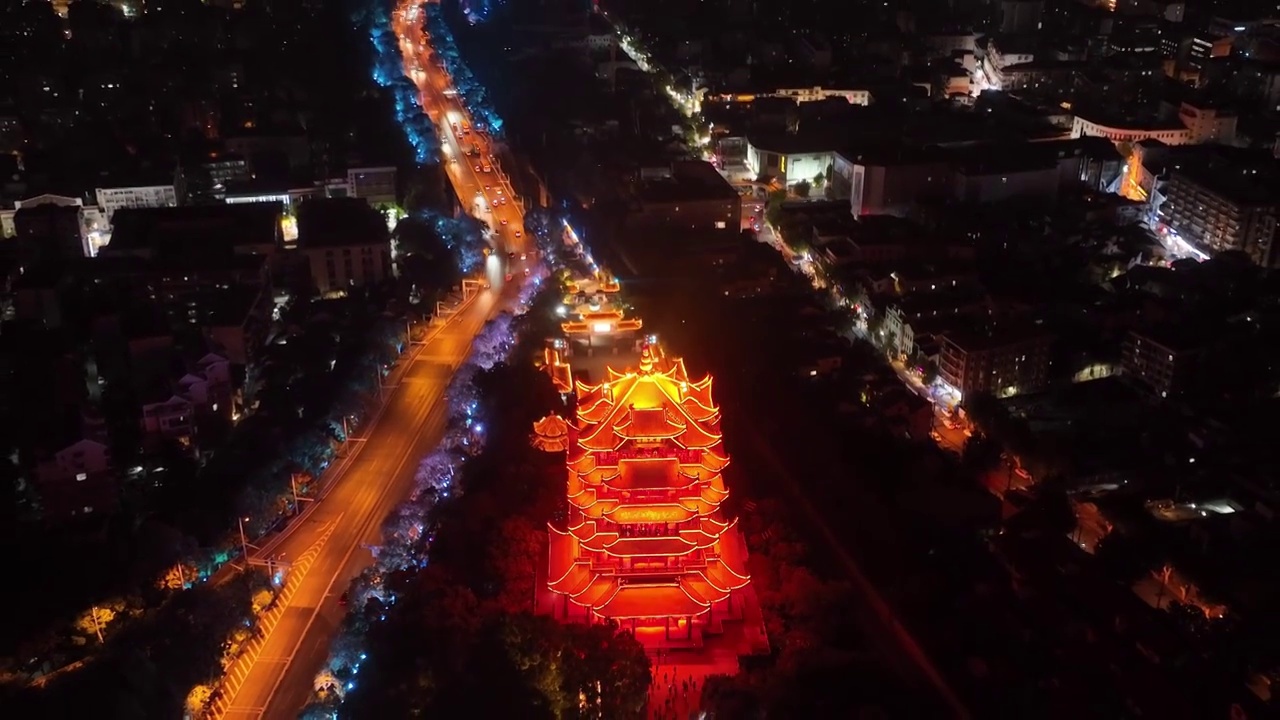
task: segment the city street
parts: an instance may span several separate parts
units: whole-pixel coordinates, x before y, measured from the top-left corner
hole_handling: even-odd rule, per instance
[[[485,269],[489,287],[482,290],[400,364],[385,409],[365,439],[356,439],[352,459],[333,471],[338,475],[312,510],[270,546],[270,555],[288,560],[309,550],[332,524],[334,531],[323,545],[230,705],[226,718],[293,718],[310,699],[314,678],[329,653],[329,645],[348,609],[338,601],[349,583],[370,561],[370,548],[379,542],[381,521],[411,490],[417,461],[439,442],[447,417],[447,405],[441,400],[450,379],[467,356],[472,341],[487,320],[515,299],[519,284],[503,281],[526,268],[523,258],[510,263],[499,253],[491,257]],[[516,254],[526,250],[522,212],[507,183],[496,170],[478,173],[452,130],[452,121],[465,126],[470,121],[455,95],[448,91],[448,77],[424,60],[429,52],[417,8],[396,12],[395,28],[406,56],[406,70],[422,92],[422,105],[440,129],[446,157],[460,161],[447,163],[449,179],[464,208],[481,210],[476,215],[491,225],[498,250]],[[477,159],[491,153],[488,139],[473,132],[465,137],[481,147]]]
[[[506,176],[496,164],[496,154],[491,137],[476,130],[458,96],[451,87],[448,75],[429,60],[432,50],[422,24],[421,11],[415,5],[405,5],[394,14],[393,24],[405,62],[404,72],[419,87],[421,104],[438,131],[450,180],[464,210],[489,224],[508,250],[519,252],[525,248],[527,238],[523,237],[523,209]]]
[[[331,522],[337,527],[321,549],[233,702],[227,718],[293,717],[310,698],[313,678],[327,656],[329,644],[347,610],[337,602],[348,583],[371,560],[368,548],[378,543],[381,520],[411,489],[417,459],[428,452],[443,433],[447,407],[440,400],[453,373],[466,356],[472,339],[499,301],[496,289],[482,293],[429,343],[418,348],[390,396],[386,409],[366,440],[351,441],[362,445],[340,477],[305,519],[297,524],[272,551],[288,560],[304,553]]]

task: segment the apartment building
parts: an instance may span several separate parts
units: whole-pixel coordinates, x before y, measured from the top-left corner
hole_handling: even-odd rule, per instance
[[[1037,391],[1047,385],[1050,360],[1051,336],[1037,328],[1018,329],[997,327],[983,330],[948,332],[941,336],[939,356],[939,377],[965,396],[979,391],[1003,397]]]
[[[321,294],[340,293],[352,287],[376,284],[392,276],[389,232],[380,214],[357,198],[312,199],[300,207],[298,214],[298,250],[306,256],[312,282]]]
[[[1188,334],[1152,329],[1152,330],[1131,330],[1122,345],[1121,364],[1124,374],[1160,397],[1164,398],[1176,394],[1185,388],[1203,351],[1203,347]]]

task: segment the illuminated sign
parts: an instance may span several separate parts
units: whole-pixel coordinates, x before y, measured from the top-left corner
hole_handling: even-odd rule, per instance
[[[630,450],[605,452],[597,453],[596,457],[599,465],[609,467],[617,465],[620,460],[631,460],[660,459],[673,457],[681,464],[700,464],[703,459],[703,451],[695,449],[685,449],[655,448],[647,449],[635,448]]]

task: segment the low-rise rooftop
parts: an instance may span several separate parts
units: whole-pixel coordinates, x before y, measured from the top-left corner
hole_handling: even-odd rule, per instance
[[[362,200],[353,198],[312,199],[300,205],[298,212],[298,244],[300,248],[334,247],[381,244],[389,243],[389,232],[382,216]]]

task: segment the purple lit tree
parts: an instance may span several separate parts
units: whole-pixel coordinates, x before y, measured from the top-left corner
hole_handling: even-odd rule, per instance
[[[488,322],[476,336],[468,362],[484,370],[490,370],[495,364],[505,361],[513,345],[512,314],[504,312]]]
[[[458,461],[448,450],[441,447],[430,454],[420,462],[415,478],[415,496],[430,490],[440,491],[451,487],[458,465]]]
[[[473,385],[478,369],[470,363],[466,363],[460,367],[447,387],[445,395],[451,417],[460,417],[468,415],[474,415],[478,410],[480,397],[478,389]]]

